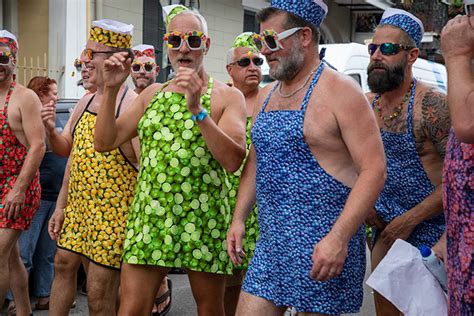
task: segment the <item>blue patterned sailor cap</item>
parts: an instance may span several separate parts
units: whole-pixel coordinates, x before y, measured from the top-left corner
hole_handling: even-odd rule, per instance
[[[405,32],[413,39],[417,46],[419,46],[423,37],[424,29],[421,20],[412,14],[406,11],[399,9],[390,8],[385,11],[383,15],[379,24],[380,26],[385,25],[391,25],[399,28]]]
[[[319,28],[321,24],[327,15],[328,9],[327,5],[321,0],[272,0],[271,7],[273,7],[296,15]]]

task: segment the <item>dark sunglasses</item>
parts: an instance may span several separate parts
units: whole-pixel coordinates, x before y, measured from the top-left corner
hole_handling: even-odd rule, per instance
[[[259,67],[263,64],[264,60],[263,59],[259,57],[255,57],[251,59],[247,57],[245,57],[241,59],[234,62],[230,63],[230,65],[238,64],[241,67],[248,67],[252,61],[255,66]]]
[[[380,46],[380,51],[383,55],[388,56],[394,55],[398,54],[401,50],[407,50],[407,51],[414,48],[415,47],[405,46],[400,44],[390,43],[374,44],[372,43],[368,45],[368,52],[371,57],[377,50]]]
[[[9,56],[0,56],[0,64],[4,65],[8,65],[10,63],[11,59]]]
[[[150,73],[154,70],[155,66],[155,64],[153,63],[143,63],[145,64],[139,63],[133,63],[131,67],[133,73],[138,73],[142,70],[140,69],[144,69],[144,71]]]

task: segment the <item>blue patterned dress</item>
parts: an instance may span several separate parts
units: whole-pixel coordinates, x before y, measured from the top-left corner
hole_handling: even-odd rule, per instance
[[[383,190],[375,206],[377,214],[388,224],[395,218],[402,215],[420,203],[435,191],[435,187],[428,177],[423,167],[417,151],[413,134],[413,126],[412,122],[413,114],[414,98],[417,84],[415,80],[412,88],[408,106],[407,123],[407,133],[397,133],[381,130],[381,134],[384,145],[385,153],[387,161],[387,179]],[[416,247],[423,245],[431,247],[438,241],[444,231],[445,225],[444,215],[442,214],[418,224],[406,241]],[[375,235],[375,241],[379,232],[374,227]],[[375,98],[372,106],[375,106]]]
[[[343,271],[339,277],[322,283],[308,277],[312,267],[312,255],[315,245],[326,236],[341,213],[350,192],[350,189],[325,172],[318,163],[304,140],[303,129],[304,117],[310,96],[324,68],[322,62],[309,87],[299,111],[286,110],[264,112],[273,91],[269,95],[256,119],[252,132],[252,141],[255,147],[257,160],[257,168],[256,172],[258,216],[260,235],[243,287],[244,291],[272,302],[277,306],[292,306],[301,312],[314,312],[328,314],[353,313],[358,312],[363,300],[362,284],[365,270],[365,235],[363,225],[349,243],[348,254]]]

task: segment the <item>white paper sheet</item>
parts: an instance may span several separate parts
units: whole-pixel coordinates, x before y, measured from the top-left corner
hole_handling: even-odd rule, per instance
[[[446,295],[435,278],[424,265],[419,250],[405,241],[397,239],[384,258],[370,276],[366,283],[375,290],[386,298],[407,316],[447,316],[447,299]]]

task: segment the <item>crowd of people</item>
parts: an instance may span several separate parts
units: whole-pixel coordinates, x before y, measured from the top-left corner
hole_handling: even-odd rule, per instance
[[[416,246],[431,246],[447,267],[449,316],[474,314],[474,241],[472,219],[474,208],[474,91],[474,15],[456,16],[442,31],[441,43],[448,73],[448,95],[414,78],[412,68],[419,55],[424,26],[415,15],[399,9],[386,9],[368,47],[370,62],[367,70],[370,93],[364,94],[356,81],[334,70],[318,56],[319,29],[329,10],[323,0],[274,0],[257,14],[262,33],[243,33],[236,37],[225,58],[230,82],[217,81],[206,71],[203,61],[211,46],[206,20],[199,12],[180,5],[165,6],[167,54],[175,76],[165,83],[155,83],[160,67],[156,64],[155,47],[144,44],[132,47],[133,26],[112,19],[93,21],[85,48],[77,62],[86,94],[77,103],[65,127],[56,126],[57,83],[48,77],[34,77],[26,88],[16,82],[14,73],[19,46],[15,36],[6,30],[0,31],[0,198],[0,302],[10,299],[9,312],[18,315],[31,315],[30,294],[37,298],[35,310],[48,309],[51,315],[67,315],[75,303],[78,270],[83,264],[87,275],[88,308],[91,315],[166,315],[172,304],[172,282],[166,275],[173,269],[186,269],[199,315],[282,315],[291,306],[301,315],[336,315],[359,312],[362,304],[366,254],[366,224],[373,230],[369,243],[372,270],[379,265],[397,238]],[[398,308],[377,292],[373,293],[377,315],[400,315]],[[268,63],[273,83],[261,88],[263,57]],[[136,89],[131,90],[125,82],[130,75]],[[30,273],[32,289],[27,288]]]

